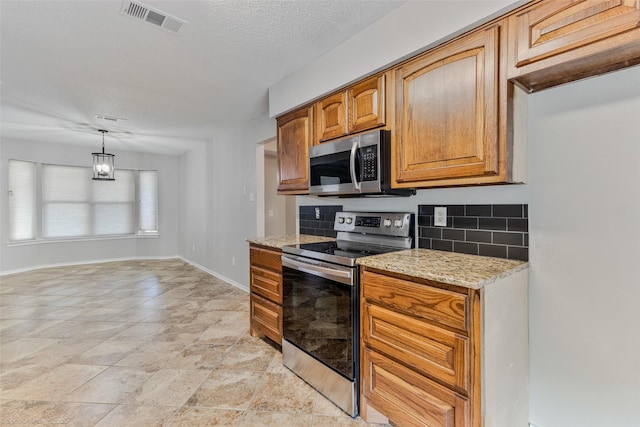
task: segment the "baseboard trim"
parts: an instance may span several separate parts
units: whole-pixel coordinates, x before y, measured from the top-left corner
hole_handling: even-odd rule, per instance
[[[174,255],[172,256],[126,257],[120,258],[103,259],[86,261],[81,261],[34,266],[26,268],[4,271],[0,271],[0,277],[15,274],[28,272],[42,269],[92,264],[97,264],[122,261],[149,260],[157,260],[178,259],[213,276],[226,282],[233,286],[238,288],[248,293],[249,291],[249,287],[233,280],[209,269],[193,261],[178,255]]]
[[[248,293],[249,291],[249,287],[233,280],[223,275],[209,269],[187,258],[178,255],[178,258],[194,267],[199,269],[207,273],[228,283]]]
[[[130,257],[116,258],[69,262],[63,263],[47,264],[18,269],[4,271],[0,271],[0,277],[2,276],[33,271],[42,269],[51,268],[80,265],[95,264],[123,261],[146,260],[182,259],[177,255],[168,256]]]

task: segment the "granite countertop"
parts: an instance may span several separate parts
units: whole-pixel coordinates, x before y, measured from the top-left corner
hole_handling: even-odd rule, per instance
[[[413,249],[360,258],[357,260],[357,264],[364,266],[411,276],[474,289],[479,289],[495,281],[527,268],[529,263],[521,261],[456,253],[425,249]]]
[[[330,241],[334,241],[336,238],[311,235],[297,234],[295,235],[286,235],[251,238],[247,239],[247,242],[277,249],[281,249],[285,245],[300,244]]]

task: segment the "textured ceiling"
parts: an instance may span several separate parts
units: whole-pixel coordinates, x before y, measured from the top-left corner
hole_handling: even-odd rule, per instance
[[[370,0],[292,0],[144,1],[148,5],[189,22],[176,35],[120,14],[121,1],[1,1],[0,8],[2,138],[97,146],[101,140],[97,129],[108,129],[107,148],[178,155],[194,145],[210,139],[217,129],[233,123],[241,123],[266,112],[268,87],[325,53],[400,5],[400,1]],[[96,119],[95,114],[128,119],[117,123]]]

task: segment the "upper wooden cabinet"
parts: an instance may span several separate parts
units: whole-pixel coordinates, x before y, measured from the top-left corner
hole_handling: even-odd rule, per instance
[[[640,63],[640,3],[636,0],[555,0],[536,3],[511,16],[509,23],[509,67],[508,76],[530,91],[534,91]]]
[[[341,92],[323,99],[316,103],[316,115],[317,137],[319,141],[323,141],[343,136],[347,134],[347,96],[346,92]]]
[[[278,163],[278,192],[288,194],[308,194],[308,150],[313,140],[313,107],[309,106],[294,111],[282,116],[277,119],[277,141]]]
[[[499,48],[505,37],[500,24],[488,28],[477,31],[413,59],[396,69],[396,110],[394,178],[399,187],[419,187],[496,182],[503,182],[506,177],[506,158],[505,122],[500,116],[505,116],[506,94],[506,80],[500,78],[500,59]]]
[[[313,104],[278,118],[279,192],[285,194],[306,194],[308,190],[308,146],[380,127],[392,131],[392,188],[423,188],[526,181],[526,93],[634,65],[640,64],[640,0],[532,0],[497,18],[382,72],[329,95]]]
[[[385,124],[385,75],[369,78],[347,90],[348,116],[348,133],[354,133],[386,125]]]
[[[385,74],[368,78],[357,84],[342,91],[324,98],[315,104],[316,118],[316,136],[319,142],[323,142],[343,136],[371,129],[385,125]]]

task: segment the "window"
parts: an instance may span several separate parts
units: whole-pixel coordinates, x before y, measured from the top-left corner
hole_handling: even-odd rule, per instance
[[[138,221],[140,233],[157,233],[158,229],[157,206],[157,171],[138,171],[139,205]]]
[[[35,227],[36,221],[36,164],[32,162],[13,160],[9,160],[9,168],[8,166],[9,177],[8,181],[9,187],[9,222],[10,226],[9,239],[12,241],[36,239],[36,231]]]
[[[158,232],[157,191],[157,171],[117,170],[117,179],[113,181],[92,181],[92,169],[83,167],[43,164],[41,170],[42,192],[38,201],[35,188],[37,170],[36,163],[10,160],[9,174],[10,190],[15,194],[10,201],[10,241],[20,241],[38,238],[46,239],[145,234],[154,234]],[[36,225],[38,215],[42,225],[41,233],[36,233]],[[140,202],[135,203],[137,194]],[[30,187],[31,193],[26,192]]]
[[[45,164],[42,169],[43,181],[43,238],[54,238],[134,234],[135,186],[134,171],[119,169],[116,181],[92,181],[92,170],[88,168]]]

